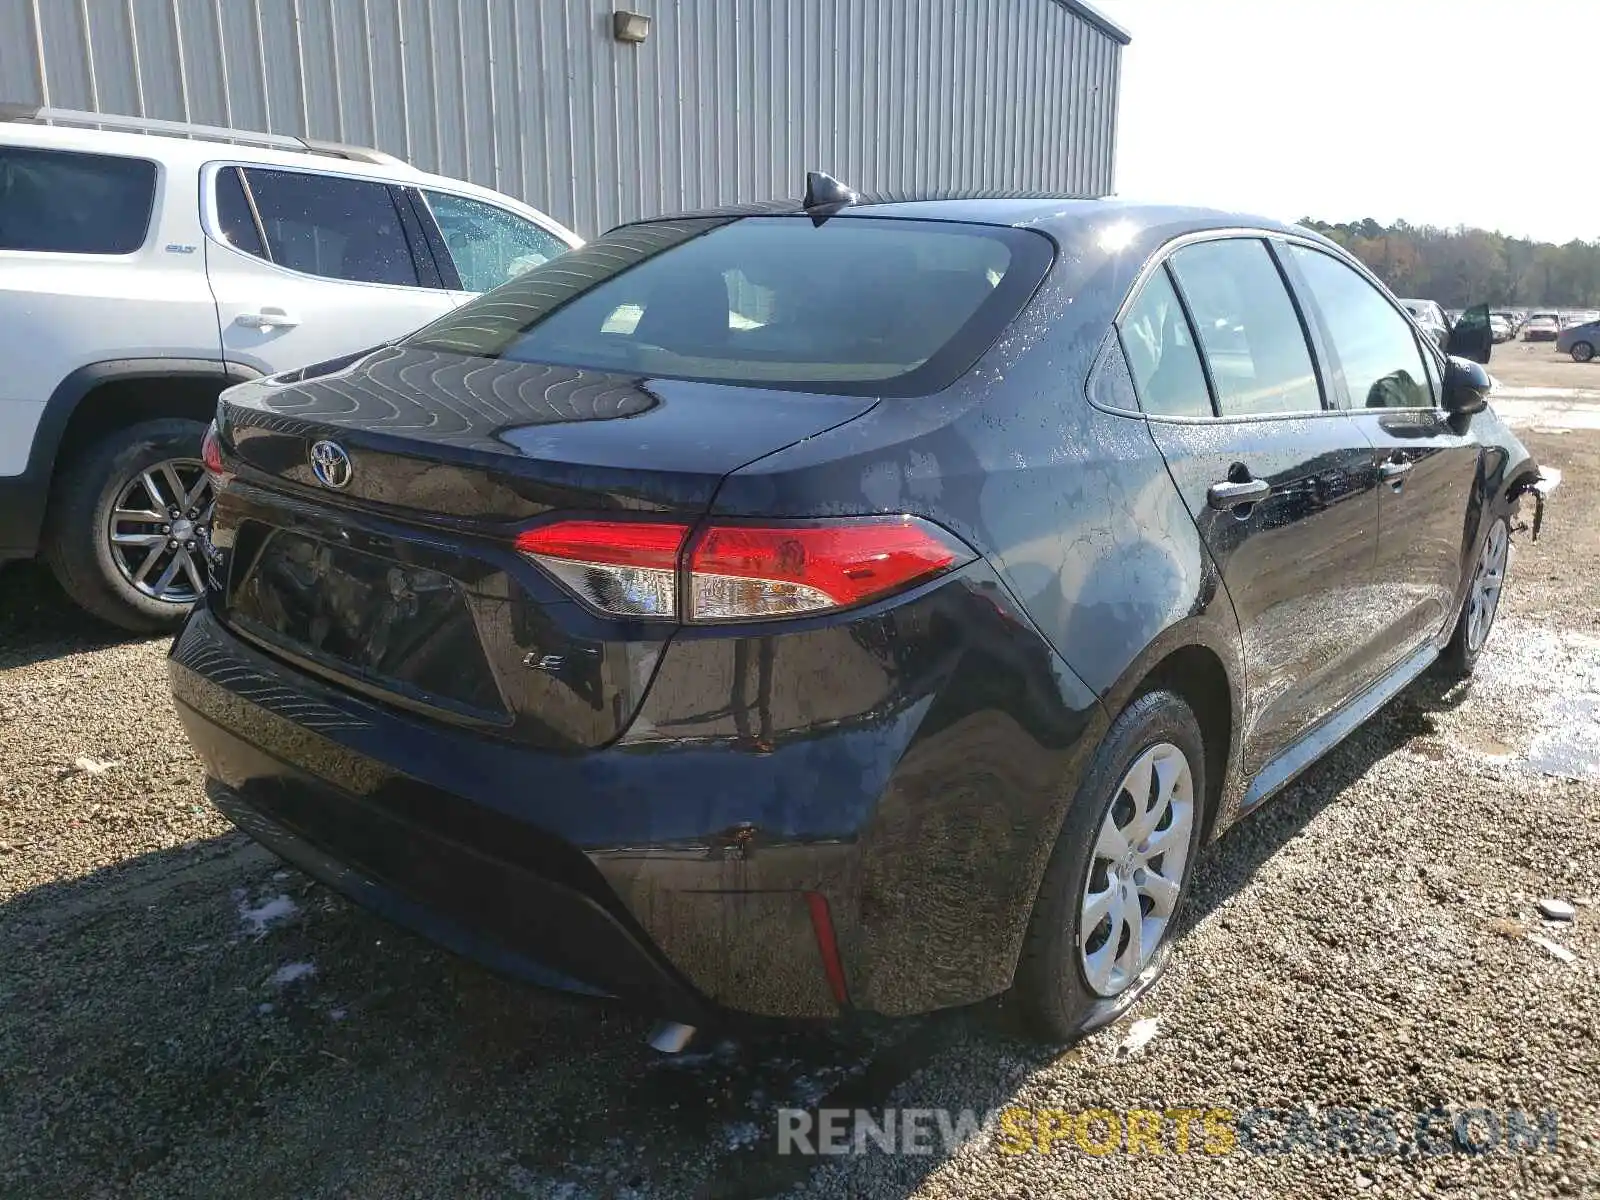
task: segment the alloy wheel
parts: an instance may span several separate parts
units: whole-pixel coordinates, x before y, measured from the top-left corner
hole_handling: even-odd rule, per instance
[[[210,481],[200,460],[174,459],[154,464],[126,482],[111,510],[106,530],[111,558],[124,578],[142,594],[172,605],[190,605],[200,598],[205,588],[201,554],[203,540],[209,537],[214,504]]]
[[[1195,814],[1194,780],[1188,759],[1179,747],[1162,741],[1141,753],[1122,779],[1099,830],[1084,888],[1079,919],[1079,951],[1084,977],[1091,989],[1102,996],[1115,996],[1130,985],[1155,955],[1174,915],[1183,884]]]
[[[1594,357],[1594,348],[1589,342],[1577,342],[1572,347],[1570,353],[1575,362],[1586,363]]]
[[[1467,634],[1467,651],[1475,654],[1485,641],[1496,614],[1503,585],[1508,555],[1509,539],[1506,523],[1502,520],[1495,520],[1485,541],[1476,570],[1470,595]]]

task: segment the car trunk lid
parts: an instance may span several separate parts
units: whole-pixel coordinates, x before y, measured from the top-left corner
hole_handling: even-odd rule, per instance
[[[214,527],[220,589],[211,600],[219,619],[264,647],[330,680],[379,699],[541,746],[580,751],[619,736],[639,703],[673,624],[608,618],[589,610],[514,546],[517,531],[556,514],[622,512],[694,522],[709,509],[722,478],[741,466],[869,411],[875,400],[682,381],[654,381],[565,367],[474,359],[429,350],[385,349],[360,362],[232,388],[219,407],[219,426],[235,481],[220,492]],[[336,447],[343,470],[317,472],[313,450],[324,442]]]
[[[309,368],[282,383],[272,378],[230,389],[221,406],[222,432],[244,468],[332,505],[362,506],[425,522],[489,526],[533,519],[554,509],[626,509],[699,515],[707,509],[721,479],[744,464],[858,416],[872,407],[874,399],[674,380],[652,380],[578,368],[475,358],[425,349],[390,348],[322,375]],[[348,460],[348,478],[335,488],[316,476],[310,451],[321,441],[332,442]]]

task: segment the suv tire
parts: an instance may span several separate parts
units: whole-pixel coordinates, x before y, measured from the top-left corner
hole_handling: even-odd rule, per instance
[[[188,613],[193,601],[173,602],[147,593],[134,584],[130,572],[119,563],[111,538],[111,520],[117,502],[150,470],[164,486],[166,474],[152,470],[166,464],[179,464],[179,479],[200,463],[205,424],[189,419],[165,418],[144,422],[111,433],[79,455],[53,482],[44,538],[44,557],[69,598],[97,617],[135,633],[152,633],[175,628]],[[172,557],[157,558],[152,574],[160,574]],[[153,524],[145,535],[154,539],[163,527]],[[200,501],[208,509],[211,497],[208,487]],[[204,561],[196,550],[193,560],[197,567]],[[154,511],[147,496],[142,505]],[[180,564],[179,576],[187,577]]]
[[[1172,691],[1155,690],[1138,697],[1115,719],[1096,751],[1065,820],[1041,884],[1018,965],[1014,993],[1029,1033],[1048,1042],[1067,1043],[1119,1017],[1161,977],[1192,878],[1206,803],[1205,756],[1201,730],[1188,704]],[[1098,941],[1102,949],[1118,936],[1115,903],[1105,918],[1086,931],[1090,884],[1098,894],[1118,890],[1118,879],[1132,892],[1135,879],[1142,888],[1150,862],[1141,863],[1130,880],[1123,865],[1112,866],[1099,850],[1107,822],[1121,823],[1115,814],[1137,800],[1126,790],[1131,774],[1151,755],[1165,756],[1155,776],[1171,770],[1180,754],[1189,777],[1185,799],[1172,798],[1173,820],[1150,831],[1145,840],[1153,845],[1163,829],[1176,835],[1166,850],[1158,875],[1175,879],[1165,923],[1141,967],[1094,985],[1088,964],[1097,956],[1091,949]],[[1154,913],[1140,897],[1139,923]],[[1187,829],[1173,827],[1186,820]]]

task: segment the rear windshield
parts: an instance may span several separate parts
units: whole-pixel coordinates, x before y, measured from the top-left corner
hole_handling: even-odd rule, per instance
[[[1027,230],[931,221],[838,217],[816,224],[806,216],[681,219],[625,227],[534,269],[425,328],[409,340],[413,345],[483,357],[615,371],[638,375],[858,394],[915,395],[941,389],[967,370],[1019,312],[1049,267],[1054,247],[1044,236]]]

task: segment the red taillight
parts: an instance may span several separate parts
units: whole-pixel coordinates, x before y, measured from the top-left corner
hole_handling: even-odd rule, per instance
[[[713,526],[696,541],[690,556],[690,619],[700,621],[732,620],[806,613],[857,604],[945,571],[966,556],[964,548],[940,530],[911,516],[791,525],[753,526]]]
[[[203,464],[212,481],[213,489],[220,487],[233,477],[226,470],[222,454],[220,436],[214,420],[207,428],[202,440],[201,453]]]
[[[618,566],[675,570],[681,547],[689,528],[682,524],[586,520],[559,521],[523,532],[516,539],[517,549],[532,555]]]
[[[680,524],[570,519],[525,531],[516,538],[517,549],[537,560],[596,609],[622,616],[669,618],[677,614],[677,564],[689,527]]]
[[[700,533],[681,568],[690,621],[715,622],[773,618],[817,612],[863,603],[934,576],[972,558],[957,539],[927,521],[905,516],[759,525],[713,525]],[[689,527],[678,524],[584,519],[557,522],[521,533],[515,543],[595,608],[618,615],[663,618],[677,617],[680,564]]]

